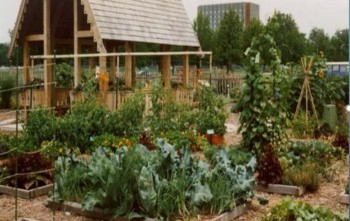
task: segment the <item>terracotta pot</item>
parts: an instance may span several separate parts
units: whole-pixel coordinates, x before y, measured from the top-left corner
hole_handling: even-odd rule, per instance
[[[219,146],[223,146],[225,142],[224,137],[223,135],[213,134],[211,140],[212,145]]]
[[[205,136],[209,144],[213,143],[212,142],[212,135],[205,134],[204,136]]]

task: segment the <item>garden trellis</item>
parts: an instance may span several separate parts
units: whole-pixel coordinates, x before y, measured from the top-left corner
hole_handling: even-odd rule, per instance
[[[296,107],[295,117],[297,116],[300,111],[301,103],[304,97],[305,97],[305,114],[306,124],[308,121],[309,103],[309,99],[310,101],[313,113],[318,121],[317,113],[314,102],[310,86],[310,81],[309,74],[310,74],[314,59],[313,57],[305,57],[301,58],[301,63],[304,75],[304,81],[298,101],[297,108]]]

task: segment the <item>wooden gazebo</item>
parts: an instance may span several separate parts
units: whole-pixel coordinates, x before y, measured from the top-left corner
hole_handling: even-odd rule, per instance
[[[183,46],[185,51],[191,50],[196,51],[201,47],[187,15],[181,0],[60,0],[22,0],[14,30],[8,55],[12,55],[16,44],[23,46],[24,84],[30,83],[29,67],[31,63],[31,47],[42,47],[43,56],[52,55],[55,49],[63,48],[69,48],[72,54],[77,55],[81,54],[83,48],[91,53],[97,53],[104,54],[117,52],[119,46],[125,46],[125,52],[133,52],[135,43],[139,42],[156,44],[160,45],[160,52],[167,52],[171,46]],[[52,98],[53,90],[53,67],[51,58],[45,58],[44,63],[44,71],[45,93],[44,105],[51,107],[55,105]],[[134,59],[128,54],[125,58],[125,85],[132,88],[135,84]],[[165,86],[170,86],[170,77],[171,55],[167,54],[161,56],[161,65],[162,79]],[[81,73],[80,69],[81,63],[81,57],[74,56],[74,87],[79,86]],[[189,55],[185,53],[183,57],[184,75],[184,84],[188,84],[189,64]],[[107,73],[107,56],[99,56],[99,73]],[[116,56],[110,56],[110,79],[115,78]],[[94,59],[90,59],[90,66],[95,66]]]

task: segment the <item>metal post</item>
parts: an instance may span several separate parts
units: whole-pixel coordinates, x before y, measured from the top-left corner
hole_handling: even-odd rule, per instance
[[[350,145],[349,143],[349,147],[348,162],[348,183],[350,189]],[[348,110],[348,134],[350,140],[350,107],[349,109],[350,101],[350,95],[349,98],[349,102],[347,110]],[[348,76],[350,76],[350,55],[349,53],[348,68]],[[350,0],[349,1],[349,25],[350,23]],[[349,94],[350,92],[350,77],[349,79]],[[350,27],[348,30],[349,32],[349,37],[350,35]],[[350,216],[350,208],[348,212],[349,214],[349,218]],[[349,44],[349,52],[350,50],[350,43]],[[349,199],[349,205],[350,203],[350,197]],[[348,41],[350,42],[349,40]]]
[[[19,109],[18,111],[19,105],[19,75],[18,60],[19,62],[18,55],[18,46],[17,44],[16,51],[16,137],[17,147],[18,145],[18,127]],[[18,170],[18,153],[16,149],[15,155],[16,153],[16,157],[15,182],[15,221],[17,221],[17,217],[18,213],[17,209],[18,205],[18,180],[17,176]]]

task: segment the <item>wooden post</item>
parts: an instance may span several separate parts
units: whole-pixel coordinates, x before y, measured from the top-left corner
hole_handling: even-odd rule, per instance
[[[107,73],[107,60],[105,56],[100,56],[99,59],[99,73]]]
[[[188,55],[183,55],[183,76],[182,81],[184,82],[182,82],[184,86],[188,86],[189,84],[189,55],[187,54]],[[185,46],[184,51],[186,51],[189,49],[186,47]]]
[[[94,57],[90,57],[89,60],[89,67],[90,71],[93,71],[96,67],[96,61],[95,63],[96,58]],[[93,45],[90,50],[92,51],[89,53],[96,53],[97,51],[96,47],[97,46]]]
[[[128,55],[126,56],[125,57],[125,85],[128,87],[132,88],[133,84],[132,73],[132,56]],[[130,42],[125,42],[125,53],[132,52],[132,43]]]
[[[110,59],[110,77],[111,81],[113,84],[114,85],[116,77],[116,58],[115,56],[111,56]],[[117,47],[115,44],[112,48],[112,53],[118,52],[117,51]]]
[[[81,53],[81,48],[79,42],[78,32],[79,26],[79,10],[78,12],[79,7],[78,6],[79,2],[78,1],[80,0],[74,0],[74,23],[74,54],[77,55],[80,53]],[[81,70],[80,72],[81,66],[81,58],[75,57],[74,60],[74,87],[76,87],[80,84],[81,78]]]
[[[162,56],[161,57],[161,69],[162,79],[164,87],[170,88],[171,86],[171,56],[169,55],[164,55]],[[161,52],[165,52],[169,51],[169,46],[167,45],[161,45],[160,48]]]
[[[30,57],[29,59],[30,53],[30,49],[29,42],[25,40],[23,46],[23,81],[26,86],[30,81]]]
[[[50,26],[51,22],[50,16],[51,17],[50,13],[51,5],[51,0],[43,0],[43,23],[44,29],[43,27],[44,33],[44,55],[51,55],[52,53],[51,34],[51,30]],[[45,94],[45,103],[47,107],[52,107],[52,89],[53,87],[52,82],[53,78],[52,63],[52,59],[45,59],[44,62],[44,72]]]

